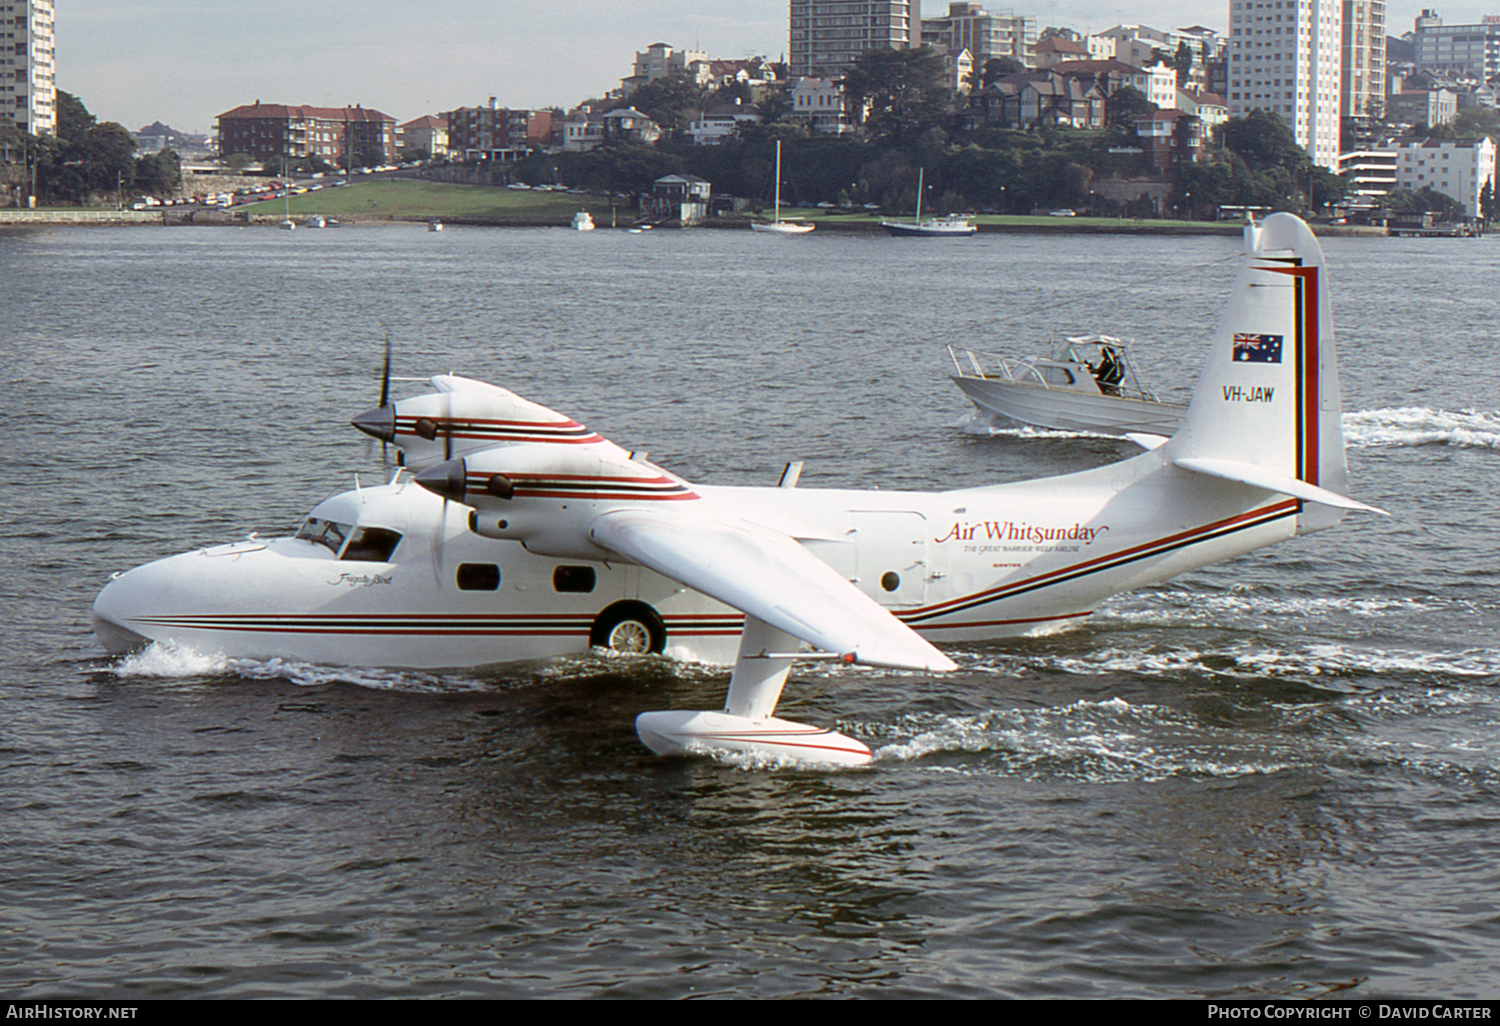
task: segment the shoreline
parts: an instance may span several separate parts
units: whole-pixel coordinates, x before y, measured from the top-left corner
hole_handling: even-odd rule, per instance
[[[285,216],[257,215],[241,220],[217,211],[195,211],[173,218],[176,208],[159,208],[146,211],[91,210],[26,210],[0,209],[0,228],[36,226],[59,227],[144,226],[182,227],[276,227]],[[977,223],[978,234],[1048,234],[1081,235],[1114,234],[1168,236],[1239,236],[1244,222],[1164,222],[1137,220],[1101,223],[1101,219],[1058,219],[1056,223]],[[436,219],[445,225],[505,228],[571,227],[571,218],[550,216],[500,215],[439,216],[414,214],[357,215],[334,215],[345,226],[424,225]],[[884,230],[881,219],[863,220],[816,219],[817,231],[827,234],[881,234]],[[1392,233],[1384,227],[1348,225],[1311,225],[1315,235],[1322,237],[1389,237]],[[688,227],[724,231],[749,231],[749,220],[742,218],[711,219]],[[622,225],[616,228],[598,224],[597,230],[624,230],[635,225]],[[200,221],[193,215],[202,213],[213,215]],[[679,226],[663,227],[657,230],[672,230]]]

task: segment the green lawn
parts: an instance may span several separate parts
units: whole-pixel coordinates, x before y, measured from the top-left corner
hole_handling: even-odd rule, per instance
[[[348,186],[324,189],[292,196],[289,203],[292,215],[431,217],[438,218],[475,217],[514,217],[569,218],[580,209],[607,216],[609,207],[607,197],[403,180],[363,182],[356,181]],[[259,215],[274,215],[286,209],[285,200],[278,199],[237,207]]]
[[[289,211],[296,216],[443,218],[478,217],[568,219],[581,208],[589,211],[600,225],[608,225],[609,202],[607,197],[406,180],[355,181],[351,185],[292,196]],[[1060,230],[1214,230],[1202,222],[1081,217],[1057,218],[1048,216],[980,215],[974,218],[975,224]],[[874,227],[883,219],[910,220],[910,215],[895,218],[875,212],[846,213],[814,208],[782,207],[783,218],[826,222],[830,228],[841,223]],[[287,205],[279,198],[237,208],[262,216],[278,216]],[[634,219],[636,214],[621,207],[618,218],[622,225]],[[750,219],[750,212],[738,216]]]

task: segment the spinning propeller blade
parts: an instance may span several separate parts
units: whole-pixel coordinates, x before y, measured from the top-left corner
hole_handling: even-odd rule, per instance
[[[392,356],[392,345],[388,336],[384,344],[384,355],[381,382],[381,388],[379,406],[383,407],[388,405],[391,376]]]

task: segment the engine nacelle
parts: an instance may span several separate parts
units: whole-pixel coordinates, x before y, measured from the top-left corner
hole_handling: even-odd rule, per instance
[[[407,466],[419,469],[478,450],[509,442],[544,442],[586,446],[605,442],[598,435],[574,420],[499,387],[454,375],[440,375],[431,379],[439,391],[402,400],[359,414],[350,423],[370,436],[399,447]]]
[[[417,483],[443,497],[473,507],[470,528],[483,537],[518,541],[535,554],[559,558],[616,559],[589,539],[589,529],[596,517],[611,510],[659,502],[695,501],[699,498],[681,479],[633,459],[613,445],[567,447],[538,443],[499,446],[433,466],[415,477]]]

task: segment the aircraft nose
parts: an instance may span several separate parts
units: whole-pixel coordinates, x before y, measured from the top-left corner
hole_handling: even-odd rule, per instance
[[[361,414],[351,420],[351,425],[361,431],[384,442],[393,442],[395,434],[395,406],[385,405]]]
[[[465,461],[461,458],[437,464],[418,473],[414,479],[416,483],[442,497],[457,502],[464,502],[466,497],[466,484],[467,474]]]

